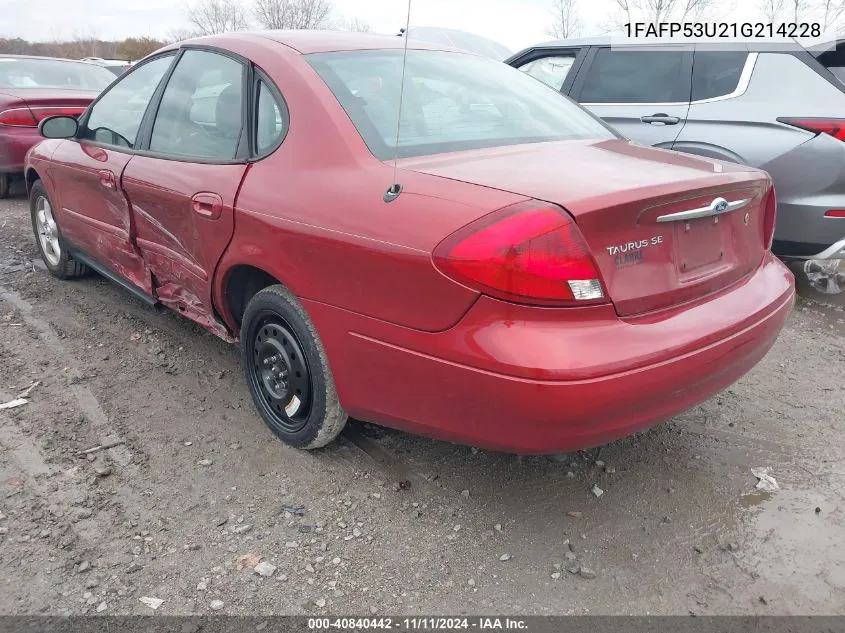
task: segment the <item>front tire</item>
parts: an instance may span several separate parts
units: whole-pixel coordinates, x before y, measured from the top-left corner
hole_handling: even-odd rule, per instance
[[[347,416],[340,405],[324,349],[313,325],[301,305],[292,293],[280,285],[274,285],[257,292],[247,305],[241,324],[241,352],[245,375],[254,403],[266,425],[284,442],[300,449],[314,449],[322,447],[334,440],[346,424]]]
[[[85,265],[76,261],[70,256],[68,247],[62,236],[57,223],[53,215],[53,207],[46,189],[41,181],[37,180],[32,185],[30,195],[31,218],[33,229],[42,258],[50,273],[56,277],[65,280],[85,275],[89,271]]]

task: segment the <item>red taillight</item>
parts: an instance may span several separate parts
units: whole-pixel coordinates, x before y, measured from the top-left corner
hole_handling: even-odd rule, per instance
[[[778,117],[776,121],[816,133],[822,133],[827,134],[845,142],[845,119],[825,118]]]
[[[837,209],[838,210],[829,210],[825,212],[825,217],[836,218],[845,218],[845,210],[841,210]]]
[[[764,224],[763,226],[765,249],[770,249],[773,241],[776,217],[776,193],[773,185],[766,197],[765,206]]]
[[[434,251],[434,261],[442,272],[455,280],[488,294],[519,303],[542,305],[582,304],[603,300],[605,296],[599,272],[582,236],[574,222],[563,209],[553,206],[521,203],[487,216],[461,229],[444,240]]]
[[[38,123],[30,109],[26,107],[19,107],[5,110],[0,113],[0,125],[14,126],[19,127],[37,127]]]
[[[46,106],[42,107],[17,107],[8,109],[0,112],[0,125],[4,125],[20,127],[37,127],[40,122],[48,117],[60,115],[78,117],[84,112],[85,108],[77,106],[63,107]]]

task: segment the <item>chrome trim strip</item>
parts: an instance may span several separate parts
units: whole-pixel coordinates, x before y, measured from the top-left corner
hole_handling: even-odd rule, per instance
[[[735,90],[729,94],[695,101],[691,101],[691,105],[703,104],[722,101],[738,97],[744,94],[748,87],[759,53],[755,52],[750,52],[746,61],[744,67]]]
[[[748,205],[751,199],[744,199],[731,202],[727,202],[724,198],[716,198],[709,206],[669,214],[660,216],[655,221],[660,223],[689,220],[699,218],[717,216],[737,210]]]

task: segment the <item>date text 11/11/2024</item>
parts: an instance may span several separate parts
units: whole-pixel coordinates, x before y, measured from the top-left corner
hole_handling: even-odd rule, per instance
[[[308,630],[336,630],[349,631],[379,629],[404,630],[409,631],[446,630],[527,630],[527,624],[524,619],[505,617],[406,617],[402,618],[382,617],[318,618],[308,618]]]
[[[627,37],[632,38],[759,38],[815,38],[821,36],[822,30],[820,23],[812,22],[796,22],[776,24],[769,23],[683,22],[635,22],[623,24]]]

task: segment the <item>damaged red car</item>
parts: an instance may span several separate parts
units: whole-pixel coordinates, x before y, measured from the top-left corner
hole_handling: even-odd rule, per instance
[[[794,303],[793,277],[770,252],[777,204],[769,176],[754,169],[632,144],[557,92],[521,72],[491,60],[411,41],[370,35],[303,31],[230,34],[192,40],[163,49],[137,64],[98,98],[79,120],[55,116],[40,123],[44,140],[29,153],[26,170],[34,232],[49,271],[63,280],[95,270],[151,304],[164,304],[231,342],[240,341],[245,378],[259,414],[277,436],[298,448],[319,448],[337,437],[349,416],[438,438],[519,453],[558,452],[598,445],[665,420],[723,390],[749,371],[773,345]]]

